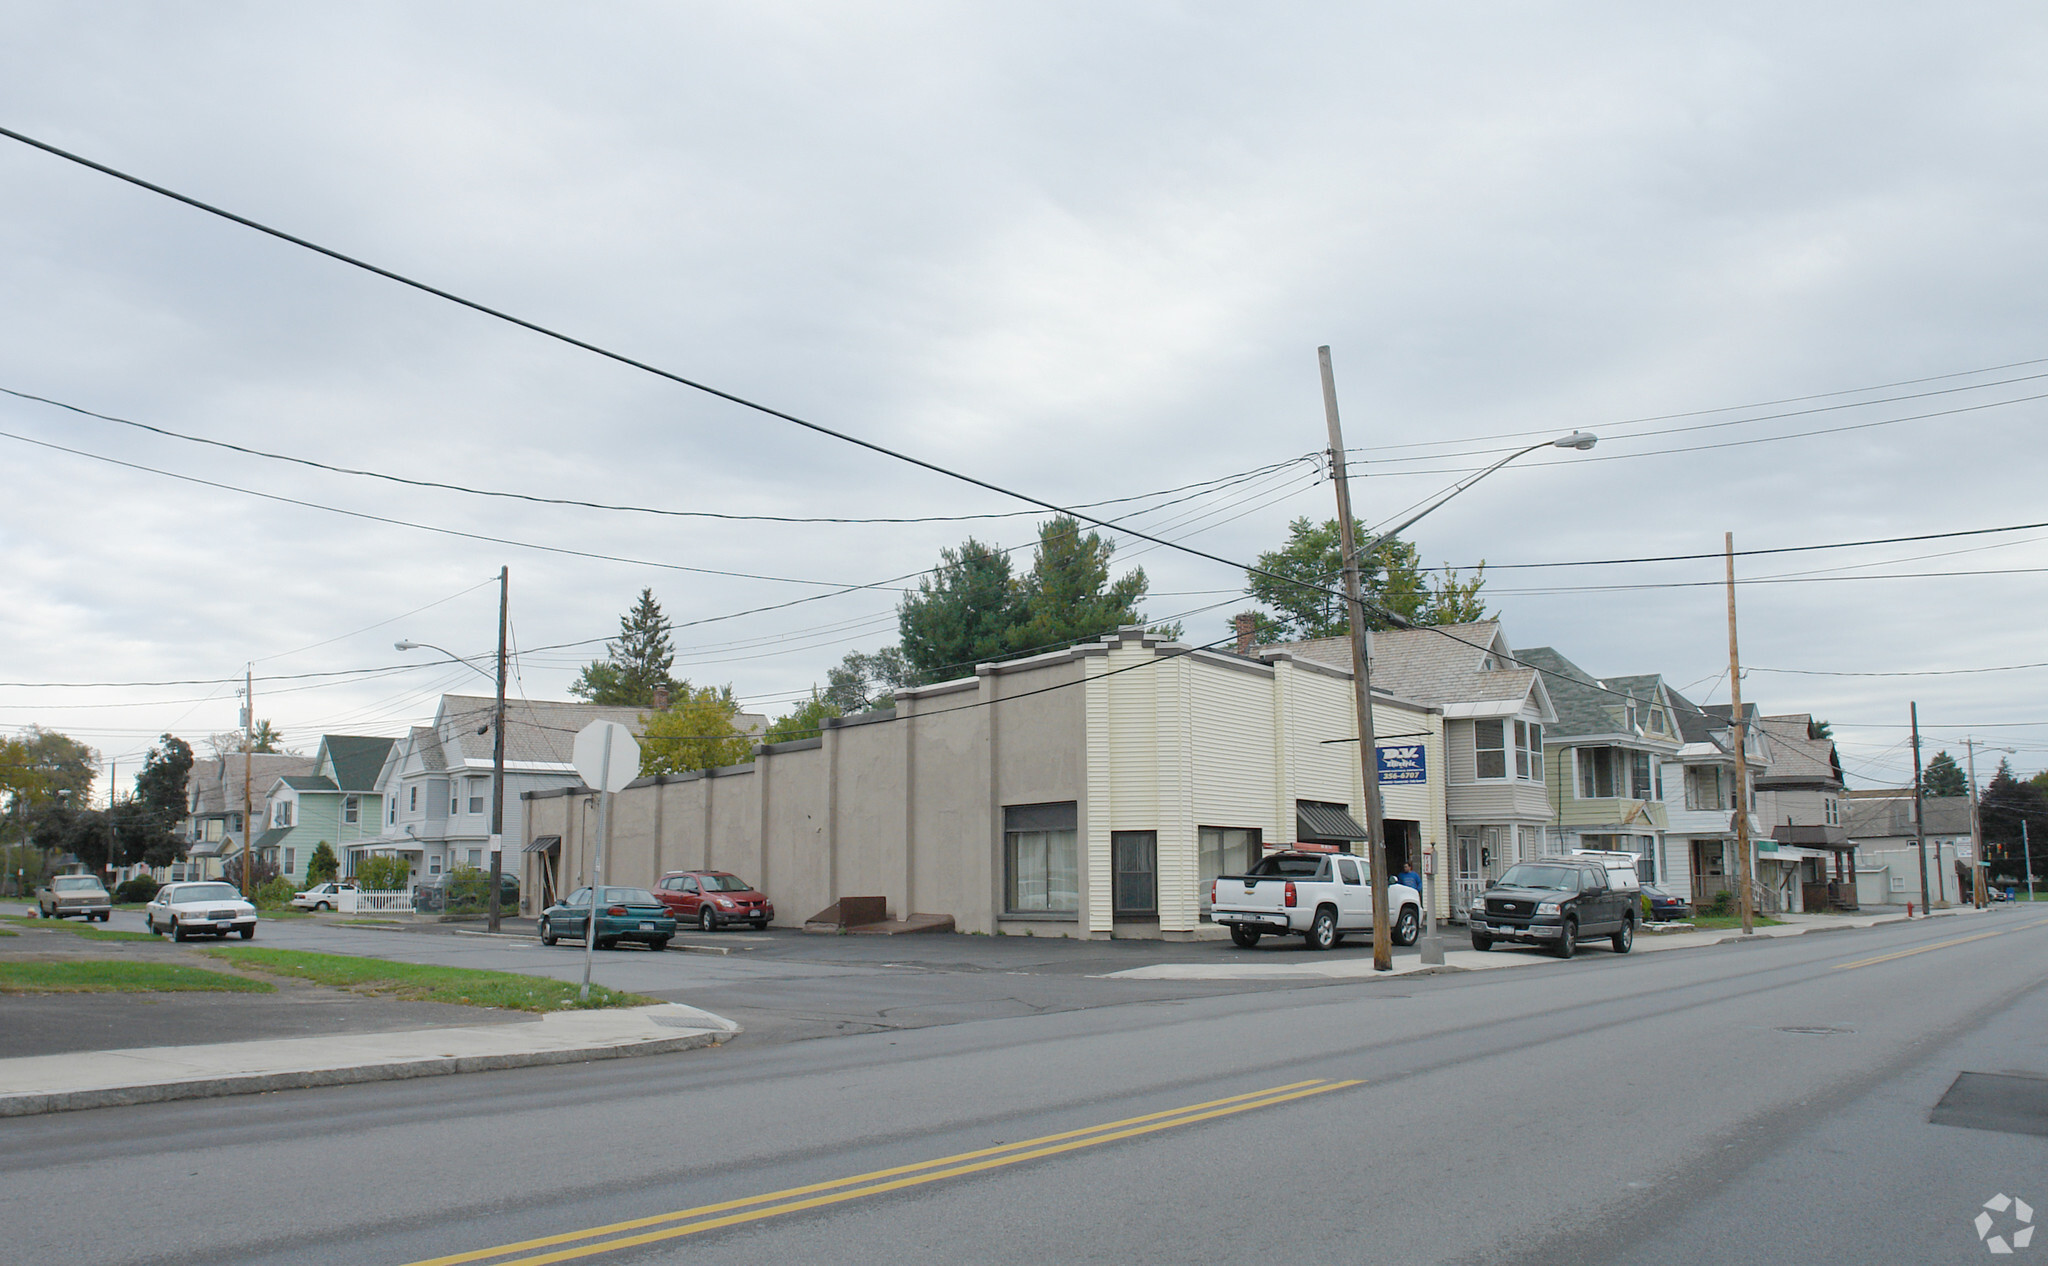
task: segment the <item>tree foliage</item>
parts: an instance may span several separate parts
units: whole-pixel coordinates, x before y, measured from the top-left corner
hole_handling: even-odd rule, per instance
[[[1261,613],[1254,638],[1261,642],[1314,639],[1348,635],[1349,625],[1343,597],[1341,533],[1337,519],[1316,523],[1303,516],[1289,524],[1288,538],[1281,548],[1260,554],[1247,578],[1247,593],[1272,613]],[[1397,538],[1380,545],[1361,561],[1360,590],[1368,606],[1368,628],[1378,630],[1397,626],[1382,611],[1411,625],[1442,625],[1486,619],[1483,561],[1468,578],[1448,566],[1432,582],[1423,572],[1415,545]]]
[[[167,830],[173,828],[187,816],[187,783],[194,761],[193,750],[185,741],[167,733],[161,736],[160,743],[149,750],[144,765],[135,782],[135,798],[159,817]]]
[[[651,590],[645,587],[634,607],[620,617],[620,636],[607,643],[607,656],[586,665],[569,689],[574,694],[594,704],[612,706],[653,707],[657,689],[666,686],[674,697],[686,686],[669,676],[674,656],[669,634],[669,623]]]
[[[1923,770],[1923,795],[1930,797],[1948,797],[1969,795],[1969,790],[1964,771],[1951,755],[1945,750],[1937,753]]]
[[[397,891],[407,887],[410,876],[410,861],[404,857],[372,855],[360,858],[357,863],[354,878],[364,891]]]
[[[939,568],[919,580],[916,592],[906,594],[898,608],[900,650],[919,682],[930,682],[970,673],[977,663],[1005,658],[1010,646],[1010,630],[1021,621],[1022,605],[1009,554],[969,537],[960,547],[943,549]]]
[[[777,719],[769,725],[762,740],[766,743],[781,743],[816,737],[821,733],[824,720],[843,715],[837,706],[814,687],[810,698],[786,716]]]
[[[1007,634],[1011,652],[1021,655],[1058,649],[1110,633],[1120,627],[1143,623],[1137,605],[1149,586],[1143,568],[1135,568],[1112,580],[1110,569],[1115,543],[1103,540],[1097,531],[1082,532],[1079,521],[1061,514],[1041,523],[1032,571],[1019,582],[1017,620]]]
[[[730,686],[695,688],[680,682],[669,709],[643,716],[641,776],[721,767],[741,763],[750,756],[755,739],[742,728],[739,718],[740,710]]]
[[[32,726],[21,734],[0,739],[0,794],[5,796],[7,811],[25,817],[60,802],[62,792],[69,792],[72,802],[82,805],[93,783],[99,757],[97,751],[58,732]]]
[[[838,710],[837,716],[892,706],[894,691],[916,683],[917,675],[898,646],[887,646],[872,654],[853,652],[846,655],[841,664],[827,671],[827,685],[822,694],[823,700]]]
[[[339,860],[328,842],[320,839],[308,861],[306,869],[306,880],[309,887],[333,880],[337,877],[339,870]]]

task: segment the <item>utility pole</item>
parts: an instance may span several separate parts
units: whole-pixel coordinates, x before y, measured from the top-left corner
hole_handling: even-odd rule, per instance
[[[1911,733],[1914,767],[1914,815],[1923,916],[1930,914],[1924,819],[1924,783],[1921,759],[1921,745],[1917,719],[1917,701],[1910,704]]]
[[[110,829],[107,837],[108,848],[106,868],[109,879],[114,879],[117,874],[115,850],[118,846],[119,836],[118,830]],[[108,761],[109,797],[108,811],[110,828],[113,826],[112,813],[114,808],[117,783],[117,758],[110,757]],[[108,886],[111,891],[116,885],[111,882]]]
[[[2020,822],[2023,840],[2023,864],[2025,868],[2025,876],[2027,884],[2028,900],[2031,904],[2034,900],[2034,884],[2031,863],[2030,845],[2027,827],[2027,821],[2023,813]]]
[[[1322,346],[1318,351],[1343,554],[1345,595],[1348,607],[1363,791],[1365,800],[1368,857],[1373,919],[1373,962],[1375,971],[1391,971],[1392,961],[1383,841],[1384,835],[1371,698],[1365,610],[1361,595],[1360,560],[1357,550],[1345,455],[1329,346]]]
[[[496,700],[493,727],[494,739],[492,808],[490,846],[490,888],[488,902],[488,931],[495,933],[500,929],[501,884],[504,822],[505,734],[509,566],[500,566],[500,611],[496,681]]]
[[[245,758],[242,830],[241,887],[244,897],[253,903],[255,886],[253,879],[254,862],[253,851],[254,834],[251,817],[254,709],[253,704],[253,663],[245,665],[245,698],[243,751]]]
[[[1735,817],[1738,858],[1739,907],[1743,935],[1753,935],[1755,915],[1753,903],[1747,757],[1747,732],[1741,695],[1733,545],[1731,531],[1724,534],[1726,560],[1732,731],[1736,760],[1736,794]]]
[[[1979,813],[1979,791],[1974,769],[1974,738],[1967,737],[1963,739],[1966,749],[1966,765],[1970,804],[1970,828],[1972,853],[1971,879],[1971,894],[1973,908],[1980,908],[1984,903],[1983,885],[1980,870],[1983,854],[1983,841]]]

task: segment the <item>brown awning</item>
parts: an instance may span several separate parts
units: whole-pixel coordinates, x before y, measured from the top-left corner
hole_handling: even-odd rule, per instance
[[[558,835],[543,835],[535,838],[524,846],[522,853],[542,853],[549,852],[558,848],[562,838]]]

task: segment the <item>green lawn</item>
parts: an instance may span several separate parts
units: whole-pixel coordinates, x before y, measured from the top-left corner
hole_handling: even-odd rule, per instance
[[[649,1005],[657,1000],[593,985],[588,1003],[577,1001],[577,985],[513,973],[419,965],[375,959],[238,945],[215,947],[202,951],[239,967],[314,983],[416,1000],[533,1011]]]
[[[1740,915],[1715,916],[1711,915],[1695,915],[1685,921],[1693,924],[1697,930],[1728,930],[1739,929],[1742,925]],[[1754,926],[1780,926],[1783,921],[1760,914],[1753,916],[1752,922]]]
[[[32,916],[0,916],[0,922],[42,928],[46,930],[60,930],[88,939],[107,941],[156,941],[158,937],[152,934],[116,930],[69,919],[47,920]],[[11,931],[0,929],[4,934],[13,935]]]
[[[0,993],[55,992],[161,992],[184,991],[239,992],[275,992],[275,986],[267,981],[252,980],[181,964],[108,960],[61,962],[0,962]]]

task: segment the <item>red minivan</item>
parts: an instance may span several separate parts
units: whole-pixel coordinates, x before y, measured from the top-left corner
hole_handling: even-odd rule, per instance
[[[671,872],[664,875],[652,889],[655,895],[679,923],[693,922],[706,933],[728,923],[750,923],[756,930],[765,928],[773,918],[774,908],[768,898],[745,881],[727,872],[701,870]]]

